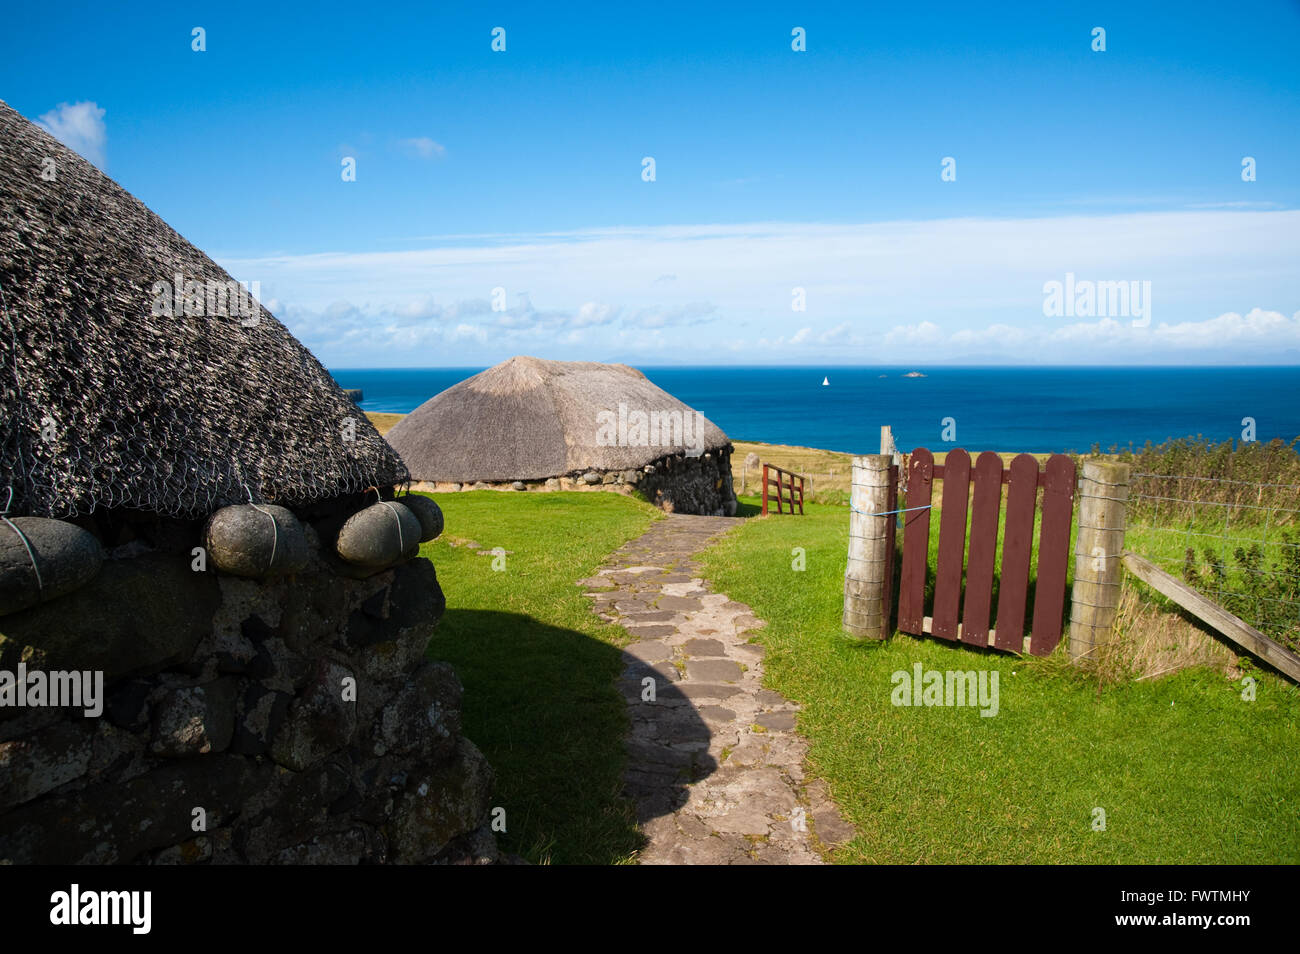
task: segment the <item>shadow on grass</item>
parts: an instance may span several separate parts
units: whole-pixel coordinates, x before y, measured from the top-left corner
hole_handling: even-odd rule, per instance
[[[633,671],[623,678],[628,664],[643,666],[613,645],[580,632],[550,625],[526,615],[482,610],[448,609],[430,642],[427,656],[452,663],[464,687],[463,731],[482,750],[497,775],[492,805],[505,808],[506,832],[498,837],[502,848],[533,862],[607,864],[629,862],[644,842],[637,829],[637,806],[625,794],[624,770],[627,763],[628,703],[641,706],[642,677],[655,677],[657,702],[649,708],[652,735],[655,722],[686,739],[708,738],[708,730],[690,702],[661,673]],[[698,763],[708,755],[665,756],[657,762],[633,740],[636,770],[628,776],[629,792],[645,795],[647,784],[668,795],[658,800],[639,799],[642,822],[677,807],[686,797],[681,783],[710,773],[715,766]]]

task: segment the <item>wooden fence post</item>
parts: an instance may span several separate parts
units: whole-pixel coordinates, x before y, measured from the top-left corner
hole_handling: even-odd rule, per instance
[[[892,432],[892,426],[888,425],[881,425],[881,445],[880,454],[891,456],[892,462],[897,465],[901,463],[900,456]]]
[[[1079,506],[1069,636],[1069,653],[1073,662],[1093,659],[1096,651],[1111,640],[1119,602],[1127,504],[1129,493],[1129,465],[1098,460],[1084,461],[1078,491]]]
[[[757,467],[760,461],[759,456],[753,452],[749,452],[745,457],[743,461],[742,480],[742,494],[746,493],[747,481],[747,474],[748,468],[752,466]]]
[[[858,638],[883,639],[886,635],[887,589],[892,583],[887,577],[890,523],[896,519],[894,515],[868,516],[891,510],[890,456],[885,455],[853,457],[850,503],[850,532],[844,592],[842,624],[844,631]]]
[[[768,465],[763,463],[762,470],[762,479],[763,483],[762,496],[762,514],[767,516],[768,510]]]

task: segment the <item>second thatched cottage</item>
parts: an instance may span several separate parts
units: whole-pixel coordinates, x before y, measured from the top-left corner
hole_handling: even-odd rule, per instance
[[[444,492],[466,489],[563,490],[600,489],[639,494],[667,511],[732,516],[737,508],[729,464],[733,446],[724,432],[698,412],[650,382],[639,370],[620,364],[551,361],[519,355],[455,385],[424,403],[385,435],[405,461],[418,488]]]

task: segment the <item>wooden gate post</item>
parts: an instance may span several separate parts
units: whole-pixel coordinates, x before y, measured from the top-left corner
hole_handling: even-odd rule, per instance
[[[892,426],[888,425],[882,425],[880,429],[881,433],[880,448],[880,454],[890,456],[894,464],[901,463],[898,459],[897,449],[892,432]]]
[[[893,582],[887,578],[889,564],[888,551],[891,542],[890,527],[896,516],[869,516],[891,510],[890,456],[885,455],[853,457],[850,503],[850,532],[844,592],[842,624],[844,631],[860,639],[883,639],[887,635],[887,589]]]
[[[1097,649],[1110,641],[1119,603],[1127,503],[1129,494],[1129,465],[1098,460],[1084,461],[1078,491],[1079,507],[1069,637],[1069,653],[1073,662],[1092,660]]]

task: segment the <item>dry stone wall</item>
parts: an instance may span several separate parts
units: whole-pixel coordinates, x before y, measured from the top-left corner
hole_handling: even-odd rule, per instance
[[[484,863],[498,860],[494,839],[487,826],[493,777],[485,758],[461,732],[461,686],[450,665],[425,660],[425,648],[445,605],[433,565],[402,539],[387,566],[361,566],[339,558],[335,543],[349,516],[363,508],[353,497],[346,504],[276,519],[268,567],[289,560],[293,571],[258,577],[221,572],[194,550],[205,538],[203,524],[104,513],[78,521],[103,548],[97,572],[70,592],[0,615],[0,863]],[[80,679],[81,706],[51,705],[60,673],[65,691]],[[283,557],[293,521],[300,518],[301,551]],[[0,552],[0,576],[12,584],[18,570]],[[29,523],[36,561],[51,557]]]
[[[502,491],[609,491],[638,495],[668,512],[716,516],[735,516],[737,505],[730,463],[731,447],[721,450],[710,451],[694,457],[681,453],[666,455],[639,469],[608,471],[592,469],[540,480],[501,482],[418,482],[412,485],[417,489],[440,493],[487,489]]]

